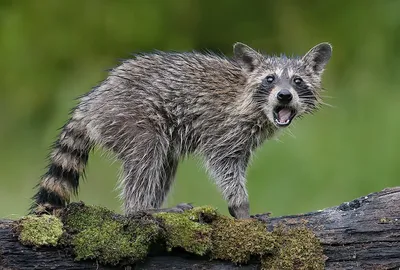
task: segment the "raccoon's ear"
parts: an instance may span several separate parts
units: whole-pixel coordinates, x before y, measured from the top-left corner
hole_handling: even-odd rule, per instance
[[[234,58],[237,61],[250,72],[254,70],[261,63],[262,59],[262,55],[253,49],[242,43],[238,42],[233,45]]]
[[[328,62],[332,54],[332,46],[328,43],[320,43],[308,51],[302,58],[305,63],[312,68],[314,72],[320,73],[324,70],[325,66]]]

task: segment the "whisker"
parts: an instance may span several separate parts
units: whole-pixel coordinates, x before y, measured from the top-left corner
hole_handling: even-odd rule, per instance
[[[321,101],[319,101],[319,103],[328,107],[333,108],[337,108],[337,106],[332,105],[328,103]]]
[[[293,133],[289,127],[287,129],[286,127],[285,133],[286,133],[291,137],[295,139],[297,139],[295,135]],[[292,123],[293,126],[295,126],[295,123]]]
[[[311,99],[315,100],[317,98],[314,96],[298,96],[301,98],[307,99]]]
[[[320,95],[321,97],[326,98],[331,98],[332,99],[337,97],[326,95]]]

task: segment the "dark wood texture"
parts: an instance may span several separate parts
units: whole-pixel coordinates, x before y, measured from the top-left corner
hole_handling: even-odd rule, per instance
[[[324,248],[324,253],[327,257],[326,269],[399,269],[400,265],[400,188],[390,188],[334,207],[315,212],[297,215],[272,218],[262,214],[258,218],[266,222],[267,229],[270,230],[280,223],[290,226],[296,226],[300,224],[304,224],[313,230],[320,240]],[[99,265],[95,262],[75,262],[71,256],[61,249],[53,248],[42,248],[36,249],[20,245],[12,231],[13,221],[7,220],[0,220],[0,269],[128,269],[259,269],[259,264],[254,262],[246,266],[239,267],[227,262],[211,261],[207,258],[198,257],[183,253],[176,252],[172,254],[153,254],[144,262],[138,265],[130,267],[115,267]]]

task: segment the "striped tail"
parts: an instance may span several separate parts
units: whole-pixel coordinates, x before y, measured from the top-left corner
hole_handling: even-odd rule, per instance
[[[32,198],[34,201],[30,209],[30,213],[49,211],[53,209],[63,207],[70,201],[71,193],[76,194],[79,186],[79,178],[84,172],[85,167],[87,163],[89,153],[92,147],[89,139],[86,134],[85,130],[81,128],[79,123],[72,118],[62,129],[59,139],[54,143],[52,151],[49,158],[50,163],[48,167],[48,171],[43,175],[38,186],[39,190]]]

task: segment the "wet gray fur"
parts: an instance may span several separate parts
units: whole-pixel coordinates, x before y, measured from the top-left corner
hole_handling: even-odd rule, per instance
[[[137,55],[111,70],[108,77],[97,87],[82,97],[62,131],[50,156],[49,170],[43,177],[36,195],[34,207],[66,204],[78,186],[78,177],[83,173],[90,149],[96,145],[112,151],[123,164],[123,175],[120,181],[121,192],[125,213],[130,214],[138,210],[161,207],[173,182],[179,160],[189,154],[196,154],[201,156],[209,173],[219,188],[228,204],[230,213],[237,218],[249,218],[249,202],[246,187],[246,170],[253,151],[267,139],[271,138],[282,128],[275,123],[273,111],[280,104],[275,95],[282,88],[289,89],[294,99],[289,105],[296,113],[295,118],[314,111],[320,103],[321,75],[331,55],[331,46],[326,43],[319,44],[302,57],[266,56],[241,43],[235,43],[234,56],[230,58],[213,54],[159,52]],[[266,81],[266,76],[273,74],[274,82]],[[302,86],[292,82],[296,78],[301,78]]]

